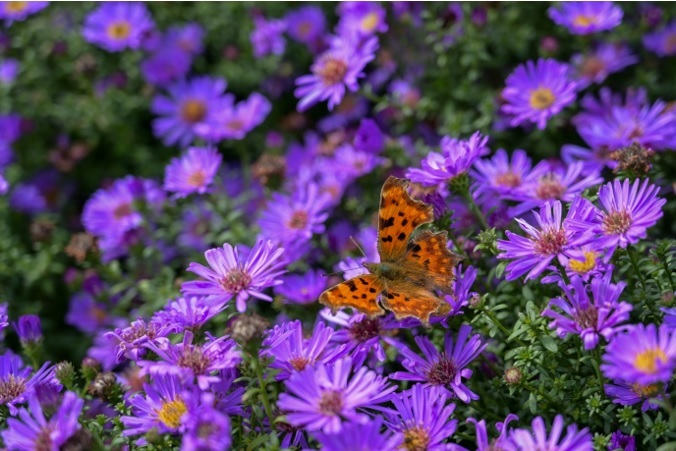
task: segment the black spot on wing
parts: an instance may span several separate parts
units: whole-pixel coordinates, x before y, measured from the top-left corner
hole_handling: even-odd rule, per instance
[[[359,280],[363,285],[368,285],[368,281],[363,278],[360,277]]]
[[[371,293],[375,293],[378,291],[375,288],[371,287],[370,289],[369,287],[369,292]]]
[[[391,217],[387,219],[381,218],[379,219],[380,223],[380,229],[382,230],[390,227],[394,225],[394,217]]]
[[[392,236],[387,236],[385,237],[381,237],[381,241],[385,243],[390,242],[394,241],[393,240]]]
[[[402,232],[398,235],[397,239],[400,241],[404,241],[406,239],[407,235],[403,232]]]
[[[401,222],[401,226],[406,226],[408,223],[408,221],[405,217]]]
[[[355,282],[352,280],[350,280],[346,282],[346,284],[349,288],[351,292],[353,292],[357,290],[357,288]]]

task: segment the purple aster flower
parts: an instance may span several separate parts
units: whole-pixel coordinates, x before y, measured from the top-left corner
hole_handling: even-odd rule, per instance
[[[396,410],[396,414],[388,414],[387,427],[403,435],[405,449],[424,449],[429,450],[448,449],[442,444],[454,434],[458,421],[450,419],[456,407],[453,403],[446,405],[448,394],[436,387],[426,387],[421,384],[416,384],[409,390],[391,395],[390,399]]]
[[[103,370],[106,371],[111,371],[118,364],[117,359],[117,342],[110,340],[105,336],[106,332],[98,332],[93,338],[91,347],[87,351],[87,356],[95,360],[100,363]]]
[[[127,359],[136,361],[140,359],[145,355],[147,343],[152,342],[157,344],[157,340],[166,343],[166,336],[177,331],[174,325],[162,324],[152,320],[147,323],[140,318],[123,328],[121,327],[117,328],[113,331],[105,333],[104,337],[112,342],[116,343],[115,354],[117,363],[121,363]]]
[[[315,433],[314,436],[321,446],[322,450],[329,451],[362,450],[395,451],[402,449],[403,441],[403,436],[400,434],[387,429],[382,433],[383,421],[381,417],[377,417],[370,422],[365,424],[355,423],[349,423],[344,425],[339,433],[333,434]]]
[[[676,21],[672,21],[660,29],[647,34],[643,38],[643,44],[645,48],[661,57],[671,56],[676,55]]]
[[[195,193],[204,194],[213,180],[219,169],[222,158],[220,153],[215,148],[207,148],[191,147],[179,158],[174,158],[166,168],[165,172],[164,187],[166,191],[176,193],[176,197],[184,197],[190,194]]]
[[[352,374],[352,359],[343,358],[330,365],[318,363],[315,367],[311,366],[300,372],[294,373],[286,382],[286,387],[289,393],[283,393],[279,395],[278,407],[287,413],[286,417],[289,424],[296,426],[304,426],[307,431],[321,431],[325,433],[337,433],[342,431],[344,422],[367,423],[371,420],[366,414],[360,412],[364,409],[376,409],[377,405],[386,401],[395,388],[387,383],[387,379],[379,376],[374,372],[362,367]]]
[[[284,380],[289,378],[293,373],[301,371],[310,366],[314,366],[318,363],[331,363],[338,357],[344,354],[344,346],[337,347],[329,345],[334,334],[333,330],[329,328],[322,322],[318,322],[311,336],[306,339],[303,333],[301,321],[294,321],[282,324],[269,331],[263,343],[265,349],[261,352],[261,356],[266,356],[274,359],[269,367],[282,370],[276,376],[276,380]]]
[[[39,316],[31,314],[20,316],[17,322],[12,324],[23,346],[33,345],[42,341],[43,337],[41,326],[41,322]]]
[[[102,2],[98,8],[86,17],[82,34],[87,41],[111,52],[117,52],[128,48],[133,49],[139,49],[146,34],[153,30],[154,24],[151,16],[145,5],[139,2]]]
[[[335,164],[340,164],[342,168],[339,178],[335,178],[336,181],[357,178],[370,173],[378,166],[384,164],[386,160],[376,155],[355,149],[351,144],[343,144],[336,149],[331,162]]]
[[[327,100],[329,111],[341,102],[347,90],[354,92],[358,90],[358,79],[364,76],[363,70],[368,63],[374,59],[378,44],[377,38],[373,37],[360,44],[356,36],[333,38],[330,49],[319,55],[311,67],[312,74],[303,76],[296,80],[295,96],[300,99],[297,107],[298,111],[303,112],[316,103]]]
[[[480,159],[475,161],[474,168],[471,173],[476,182],[474,193],[477,197],[498,195],[502,196],[514,193],[514,191],[520,187],[530,172],[532,163],[526,152],[520,149],[515,150],[510,158],[505,149],[498,149],[494,156],[490,159]]]
[[[184,25],[171,27],[167,30],[163,40],[165,41],[164,45],[181,49],[188,54],[193,56],[201,54],[203,50],[204,29],[198,23],[189,23]]]
[[[562,338],[569,334],[580,335],[586,350],[595,348],[598,344],[599,336],[603,336],[608,342],[615,333],[626,329],[619,325],[629,320],[629,312],[633,309],[632,305],[618,300],[626,284],[622,281],[616,285],[611,283],[612,275],[609,271],[603,278],[597,277],[591,280],[591,297],[581,278],[573,275],[569,287],[564,283],[559,284],[565,296],[552,299],[542,315],[553,319],[549,327],[557,330],[557,335]],[[554,307],[558,308],[562,312],[554,311]]]
[[[638,58],[632,53],[627,45],[620,43],[602,43],[596,49],[586,54],[575,54],[572,58],[571,62],[576,75],[575,77],[578,84],[578,89],[583,89],[593,83],[598,84],[602,83],[608,76],[638,62]]]
[[[552,59],[540,59],[536,62],[530,61],[517,67],[509,76],[506,81],[506,86],[502,92],[502,96],[506,103],[502,106],[501,111],[511,116],[510,126],[514,127],[526,122],[536,123],[539,129],[544,129],[549,118],[557,114],[575,100],[577,85],[570,77],[571,71],[569,66]]]
[[[240,256],[243,250],[226,243],[222,248],[216,248],[208,250],[204,253],[209,268],[197,263],[191,262],[187,270],[196,274],[204,280],[191,281],[183,283],[181,290],[184,295],[191,296],[210,296],[213,301],[227,301],[236,296],[236,307],[239,312],[244,312],[246,308],[246,300],[251,296],[255,298],[271,302],[272,298],[262,292],[265,288],[277,285],[283,282],[278,278],[283,272],[285,261],[282,257],[284,249],[276,246],[272,241],[259,240],[247,256]]]
[[[180,81],[167,88],[168,96],[158,95],[152,100],[151,111],[160,117],[153,120],[153,131],[156,136],[162,138],[164,144],[169,145],[177,144],[184,148],[196,138],[196,125],[206,122],[217,108],[219,100],[223,98],[227,84],[225,80],[203,76],[184,81]]]
[[[507,451],[530,450],[547,450],[547,449],[559,451],[593,451],[593,447],[592,436],[586,427],[579,431],[576,425],[569,425],[566,430],[566,434],[562,437],[564,421],[562,415],[556,415],[549,435],[542,417],[536,417],[531,424],[531,430],[523,429],[510,430],[509,443],[504,447]]]
[[[282,277],[282,283],[274,288],[275,294],[284,297],[286,302],[300,304],[311,304],[317,301],[320,294],[326,289],[328,282],[328,278],[323,275],[321,271],[312,269],[303,274],[292,274]]]
[[[287,13],[285,20],[287,24],[287,31],[290,37],[299,42],[308,45],[311,49],[316,49],[323,36],[325,31],[326,21],[323,11],[320,7],[312,5],[300,7]]]
[[[59,407],[49,420],[46,419],[41,405],[37,397],[31,396],[28,400],[29,409],[22,408],[18,414],[18,418],[8,418],[7,423],[7,429],[1,433],[8,450],[59,450],[80,429],[79,418],[85,402],[73,392],[67,391],[64,395]]]
[[[224,310],[226,306],[226,302],[200,297],[192,297],[181,297],[171,303],[164,309],[156,313],[152,320],[162,323],[167,324],[174,327],[178,330],[196,332],[205,324]]]
[[[624,451],[636,451],[636,440],[634,436],[624,434],[619,430],[616,431],[611,434],[611,440],[607,448],[610,451],[615,451],[619,450]]]
[[[520,227],[528,236],[517,235],[510,231],[506,231],[507,240],[498,240],[497,248],[503,252],[497,256],[501,259],[513,259],[506,267],[506,280],[514,280],[527,273],[526,280],[537,278],[552,262],[556,258],[561,265],[566,265],[568,260],[568,251],[572,248],[577,248],[589,241],[590,233],[586,231],[575,232],[566,224],[572,219],[589,217],[593,207],[590,202],[578,196],[571,206],[564,222],[562,215],[562,207],[560,201],[555,201],[552,205],[548,202],[541,208],[539,213],[532,211],[539,229],[520,218],[515,219]]]
[[[613,169],[617,166],[617,162],[611,159],[611,153],[606,146],[593,149],[589,149],[585,147],[574,145],[564,145],[561,149],[561,160],[568,166],[572,165],[579,162],[582,163],[582,174],[591,174],[600,173],[606,167]]]
[[[185,431],[183,434],[181,449],[185,451],[221,451],[230,449],[232,444],[231,431],[231,425],[229,417],[223,413],[213,408],[214,402],[213,395],[209,394],[202,394],[199,408],[192,411],[188,411],[183,422],[185,426]]]
[[[20,67],[19,62],[15,59],[7,58],[0,62],[0,83],[5,84],[11,84],[15,79],[18,73]]]
[[[432,186],[445,184],[455,177],[468,171],[479,157],[490,152],[486,145],[488,137],[476,132],[467,140],[461,140],[447,136],[443,137],[440,143],[441,153],[431,152],[421,161],[422,169],[414,168],[409,168],[405,176],[413,182],[428,186]]]
[[[612,384],[605,384],[604,388],[606,395],[612,398],[614,403],[622,405],[633,405],[642,402],[641,410],[645,412],[650,409],[657,409],[659,405],[650,401],[652,400],[663,400],[667,392],[667,385],[658,383],[645,385],[637,383],[628,383],[622,380],[617,380]]]
[[[286,29],[286,22],[283,20],[268,20],[261,16],[257,16],[253,18],[254,25],[254,29],[251,34],[250,39],[254,52],[254,57],[259,58],[270,54],[279,55],[284,53],[286,42],[283,35]]]
[[[164,45],[144,60],[141,64],[141,71],[143,76],[147,83],[155,86],[166,87],[188,75],[192,62],[192,55],[177,47],[168,45]]]
[[[194,387],[190,385],[184,385],[177,376],[156,376],[151,383],[143,383],[144,395],[139,393],[132,396],[125,401],[131,406],[133,416],[121,416],[119,420],[126,426],[122,435],[129,436],[144,434],[152,429],[156,429],[159,434],[181,432],[185,431],[185,423],[190,414],[199,410],[198,405],[199,399]],[[138,446],[146,443],[144,438],[137,440]]]
[[[548,11],[549,16],[556,24],[566,27],[571,33],[582,35],[608,30],[620,25],[623,17],[622,9],[609,1],[587,2],[581,2],[563,1],[556,7],[551,7]]]
[[[0,20],[4,20],[6,26],[10,25],[15,21],[24,21],[28,16],[40,11],[48,6],[49,2],[47,1],[2,1],[0,4]]]
[[[585,218],[577,218],[569,224],[572,230],[586,231],[594,234],[594,246],[605,250],[608,261],[617,247],[625,248],[630,244],[634,244],[646,237],[648,228],[652,227],[663,216],[662,207],[667,200],[657,197],[658,187],[651,184],[649,179],[635,180],[632,185],[627,178],[622,182],[617,179],[599,188],[598,198],[603,206],[602,210],[596,210],[595,215]]]
[[[463,379],[469,379],[473,372],[466,367],[488,346],[481,339],[478,333],[467,339],[472,330],[471,326],[464,324],[460,328],[456,342],[450,333],[446,333],[443,352],[439,352],[428,338],[420,336],[415,337],[416,344],[424,356],[419,355],[403,344],[396,345],[404,359],[402,363],[407,371],[392,373],[391,378],[395,380],[404,380],[424,382],[426,386],[440,387],[441,391],[449,396],[454,396],[466,403],[479,398],[464,384]]]
[[[676,308],[664,308],[664,307],[660,309],[664,314],[663,320],[664,324],[668,326],[671,330],[676,330]]]
[[[592,244],[587,244],[578,249],[571,249],[567,251],[568,260],[565,266],[565,271],[569,278],[576,277],[580,277],[584,282],[588,282],[591,278],[612,272],[614,266],[605,262],[603,258],[602,252],[598,251],[592,241]],[[541,279],[541,283],[550,283],[563,281],[559,272],[555,272]]]
[[[624,105],[609,93],[601,90],[601,101],[597,102],[592,96],[585,97],[582,104],[586,111],[574,116],[573,121],[579,134],[593,149],[606,148],[607,152],[637,143],[654,150],[672,149],[676,144],[676,113],[667,107],[666,103],[660,100],[650,105],[645,97],[645,91],[639,91],[639,95],[633,96],[627,95],[627,100]]]
[[[271,104],[265,97],[258,93],[253,93],[246,99],[235,104],[233,96],[229,95],[219,101],[218,106],[215,108],[214,113],[206,122],[196,125],[195,130],[200,137],[210,142],[218,142],[222,140],[241,140],[252,130],[263,122],[271,110]]]
[[[221,223],[222,218],[214,213],[207,203],[198,201],[188,205],[181,215],[181,230],[176,240],[179,246],[188,249],[196,251],[202,251],[206,248],[211,247],[211,242],[209,236],[210,232],[224,229]]]
[[[470,265],[463,271],[463,265],[459,264],[455,269],[455,275],[453,295],[445,295],[444,298],[450,305],[450,311],[446,317],[431,318],[432,323],[443,321],[447,316],[454,316],[462,313],[461,309],[469,304],[470,299],[478,295],[478,293],[470,291],[476,279],[478,273],[476,268]],[[448,327],[444,321],[443,326]]]
[[[3,174],[0,174],[0,195],[3,195],[7,193],[9,189],[9,184],[5,178]]]
[[[637,383],[643,385],[648,385],[661,382],[667,383],[671,378],[676,360],[676,335],[665,324],[658,328],[653,324],[646,325],[638,324],[625,334],[617,334],[606,348],[601,368],[605,376],[610,379],[620,379],[630,384]]]
[[[29,183],[22,183],[16,185],[13,189],[9,201],[10,205],[14,210],[33,215],[47,211],[47,203],[39,188],[35,184]]]
[[[504,449],[509,445],[508,431],[507,427],[510,422],[518,420],[518,416],[512,414],[508,414],[504,422],[497,422],[495,426],[499,434],[497,438],[493,440],[489,440],[485,419],[478,421],[473,418],[468,418],[466,422],[470,422],[475,425],[477,446],[475,451],[492,451]]]
[[[386,22],[386,11],[380,4],[360,1],[347,1],[339,3],[337,10],[340,17],[340,21],[337,28],[341,35],[347,35],[355,33],[361,36],[370,36],[376,33],[383,33],[388,30],[388,26]]]
[[[210,385],[219,381],[218,376],[211,375],[213,372],[233,368],[240,363],[241,359],[240,353],[234,341],[226,336],[217,339],[208,333],[205,345],[197,345],[193,344],[194,333],[185,330],[182,343],[173,344],[149,342],[144,346],[153,351],[161,360],[153,361],[145,360],[136,362],[142,370],[140,375],[149,374],[153,376],[162,375],[174,375],[179,377],[186,383],[191,383],[196,379],[198,387],[202,390],[207,390]]]
[[[245,390],[245,387],[234,384],[234,380],[240,376],[236,369],[226,369],[220,371],[217,375],[219,381],[211,385],[210,390],[215,395],[214,406],[217,410],[225,414],[243,416],[245,415],[242,405],[242,401]]]
[[[56,379],[54,375],[54,367],[47,362],[31,376],[32,369],[29,367],[25,367],[22,358],[8,350],[8,351],[0,356],[0,404],[7,406],[11,415],[16,415],[18,412],[16,405],[23,403],[35,393],[36,386],[42,384],[49,384],[60,388],[60,384]]]
[[[353,145],[358,150],[374,154],[379,154],[383,149],[385,145],[385,137],[375,121],[371,119],[363,119],[360,124],[355,134]]]
[[[111,326],[114,320],[109,313],[108,308],[103,302],[99,302],[93,295],[86,291],[82,291],[77,293],[71,298],[69,310],[66,319],[66,323],[73,326],[86,333],[92,334],[98,331],[105,326]]]
[[[262,235],[270,239],[276,240],[282,243],[291,243],[310,240],[313,234],[325,232],[324,223],[329,215],[324,211],[327,200],[327,196],[320,193],[317,184],[309,183],[304,187],[298,188],[292,196],[274,193],[262,213],[259,223]]]
[[[3,338],[4,334],[4,329],[8,328],[9,323],[8,318],[8,304],[6,303],[0,303],[0,339]]]

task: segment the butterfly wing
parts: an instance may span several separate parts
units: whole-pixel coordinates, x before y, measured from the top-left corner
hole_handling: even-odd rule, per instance
[[[457,256],[450,251],[447,246],[447,231],[437,233],[427,230],[415,236],[408,245],[406,253],[401,264],[405,270],[415,274],[419,274],[426,279],[437,289],[448,294],[452,294],[453,290],[453,282],[455,277],[453,270],[459,260]]]
[[[409,181],[389,176],[382,189],[379,211],[378,244],[378,251],[382,262],[390,262],[401,259],[406,251],[408,242],[414,230],[420,225],[432,222],[433,218],[433,208],[425,203],[412,199],[407,190]]]
[[[350,307],[363,313],[370,317],[381,316],[384,312],[378,303],[378,295],[383,291],[383,285],[377,276],[373,274],[363,274],[346,281],[338,284],[322,293],[319,298],[319,302],[328,307],[335,313],[339,308],[346,307]]]
[[[388,286],[381,296],[381,302],[386,309],[392,311],[398,320],[410,317],[414,317],[420,320],[424,324],[429,324],[429,318],[431,314],[440,315],[447,314],[450,310],[449,304],[431,291],[407,281],[388,281]]]

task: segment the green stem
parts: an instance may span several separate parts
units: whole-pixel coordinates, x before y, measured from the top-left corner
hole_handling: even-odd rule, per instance
[[[601,375],[599,364],[601,360],[600,348],[597,346],[594,350],[591,357],[592,365],[596,374],[599,384],[601,390],[603,391],[604,384],[602,374]]]
[[[630,261],[634,270],[638,276],[640,280],[643,287],[645,287],[646,283],[645,282],[645,278],[643,274],[640,270],[638,264],[635,247],[631,246],[633,247],[628,248],[628,252]]]
[[[548,402],[553,405],[555,403],[554,399],[549,396],[542,388],[539,389],[535,387],[528,381],[523,380],[522,383],[523,387],[525,388],[532,393],[540,395],[543,398]]]
[[[476,204],[469,190],[467,190],[463,196],[467,202],[470,210],[479,221],[483,229],[486,230],[490,228],[485,217],[479,208]]]
[[[559,269],[560,274],[562,279],[566,285],[570,285],[570,280],[565,269],[557,259],[556,264],[556,265]]]
[[[511,334],[511,330],[510,332],[500,321],[493,312],[488,309],[489,308],[485,308],[482,310],[495,326],[499,328],[508,338]],[[518,338],[516,338],[515,341],[522,346],[526,347],[526,344]]]
[[[665,255],[659,255],[660,262],[662,263],[665,273],[670,284],[671,288],[672,291],[676,291],[676,286],[672,277],[671,272],[669,268],[667,260]]]
[[[261,396],[265,411],[268,418],[271,429],[273,426],[273,421],[274,417],[272,411],[271,405],[268,397],[267,386],[263,374],[263,370],[259,359],[257,354],[252,354],[253,360],[253,364],[255,372],[259,382]]]

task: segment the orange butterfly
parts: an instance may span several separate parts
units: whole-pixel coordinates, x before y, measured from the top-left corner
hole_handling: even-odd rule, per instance
[[[453,294],[454,267],[458,259],[447,247],[447,232],[436,233],[426,230],[411,236],[417,227],[433,221],[433,207],[411,198],[407,190],[409,181],[389,176],[382,189],[379,211],[378,247],[381,263],[364,263],[369,272],[338,284],[322,293],[318,301],[336,312],[338,308],[350,307],[372,317],[384,314],[386,309],[394,313],[397,319],[413,317],[428,325],[430,314],[443,315],[450,311],[449,304],[436,293]]]

